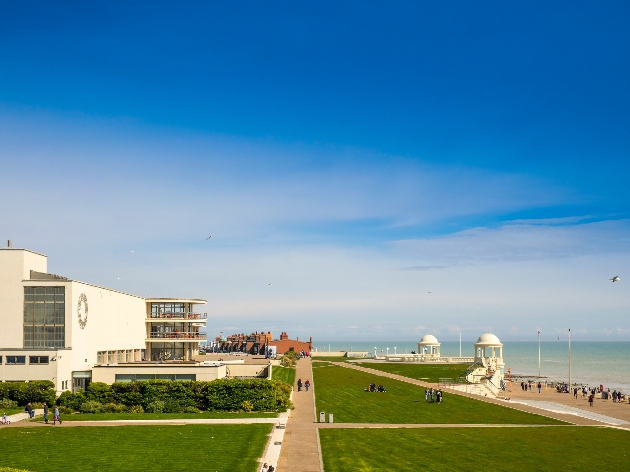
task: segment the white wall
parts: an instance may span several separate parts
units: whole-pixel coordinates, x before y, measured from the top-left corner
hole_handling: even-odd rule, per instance
[[[146,327],[145,329],[146,309],[144,298],[134,296],[104,288],[94,286],[80,282],[71,282],[66,290],[66,347],[72,347],[72,359],[71,370],[76,371],[90,370],[97,361],[97,351],[132,349],[145,349]],[[80,328],[77,309],[80,295],[86,294],[88,305],[88,318],[84,329]]]
[[[23,328],[24,294],[22,281],[30,278],[30,270],[41,272],[47,272],[47,257],[24,249],[0,248],[0,348],[23,348]]]

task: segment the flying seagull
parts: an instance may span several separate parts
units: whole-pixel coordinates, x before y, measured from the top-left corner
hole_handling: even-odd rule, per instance
[[[610,280],[614,283],[615,282],[620,281],[620,277],[619,276],[615,276],[612,278],[608,280]]]
[[[133,250],[131,250],[127,252],[131,253],[135,253],[137,251]]]
[[[270,286],[273,284],[271,283],[267,284]]]
[[[206,241],[211,239],[212,236],[208,236],[206,239]]]

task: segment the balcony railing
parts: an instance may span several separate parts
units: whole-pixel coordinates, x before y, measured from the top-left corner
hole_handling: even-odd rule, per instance
[[[207,313],[161,313],[157,314],[152,312],[149,316],[150,319],[178,319],[199,320],[203,320],[207,319]]]
[[[203,340],[207,340],[207,333],[189,332],[150,332],[149,335],[149,339],[184,339]]]

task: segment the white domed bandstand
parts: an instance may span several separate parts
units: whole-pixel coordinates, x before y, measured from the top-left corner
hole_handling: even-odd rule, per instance
[[[474,345],[475,351],[475,362],[480,362],[486,367],[494,371],[498,370],[503,367],[504,367],[502,351],[503,345],[497,336],[491,333],[485,333],[479,337],[477,341]]]
[[[423,336],[418,344],[418,354],[421,355],[439,358],[440,356],[440,344],[435,336],[428,334]]]

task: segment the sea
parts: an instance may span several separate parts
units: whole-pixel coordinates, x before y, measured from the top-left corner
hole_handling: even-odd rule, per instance
[[[571,346],[571,382],[592,386],[604,385],[604,388],[617,389],[630,393],[630,342],[602,342],[572,341]],[[503,352],[506,371],[510,369],[512,375],[535,379],[539,374],[538,342],[516,341],[503,341]],[[569,382],[569,349],[567,341],[542,341],[540,345],[540,375],[548,381]],[[389,353],[410,353],[417,350],[417,342],[409,341],[381,342],[377,341],[365,342],[323,341],[313,343],[314,351],[367,351],[370,356],[374,354],[375,348],[379,355],[386,353],[389,347]],[[451,342],[441,342],[441,356],[460,356],[460,341]],[[474,341],[462,341],[461,348],[462,356],[474,356]]]

